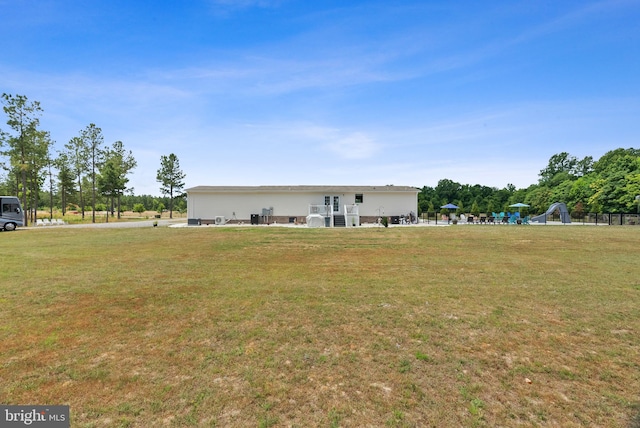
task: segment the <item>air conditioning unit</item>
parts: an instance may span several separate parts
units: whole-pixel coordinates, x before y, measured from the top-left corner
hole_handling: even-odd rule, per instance
[[[215,224],[218,225],[224,225],[225,223],[225,217],[223,216],[216,216],[215,219]]]

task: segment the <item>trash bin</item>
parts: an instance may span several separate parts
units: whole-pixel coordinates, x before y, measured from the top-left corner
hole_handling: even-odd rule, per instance
[[[260,222],[260,218],[259,214],[251,214],[250,219],[251,217],[251,224],[254,225],[258,225]]]

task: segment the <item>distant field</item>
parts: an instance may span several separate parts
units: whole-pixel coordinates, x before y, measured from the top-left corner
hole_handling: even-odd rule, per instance
[[[640,229],[632,227],[480,227],[323,229],[263,228],[188,228],[98,229],[52,228],[1,233],[2,263],[0,270],[0,404],[70,404],[73,427],[133,426],[312,427],[585,426],[640,427]]]
[[[68,224],[93,223],[93,216],[91,210],[85,211],[83,219],[81,212],[71,210],[67,211],[63,217],[61,210],[54,210],[52,214],[50,211],[39,210],[37,213],[37,219],[48,219],[51,217],[55,219],[62,219]],[[110,212],[102,211],[96,211],[95,217],[96,223],[100,223],[121,221],[125,222],[132,221],[136,221],[155,218],[158,212],[154,211],[146,211],[141,213],[130,211],[121,212],[119,220],[116,213],[112,216]],[[176,219],[181,218],[186,219],[186,213],[181,213],[173,210],[172,217]],[[161,218],[165,219],[169,218],[170,213],[167,211],[161,214]],[[30,222],[28,226],[34,226],[35,223]]]

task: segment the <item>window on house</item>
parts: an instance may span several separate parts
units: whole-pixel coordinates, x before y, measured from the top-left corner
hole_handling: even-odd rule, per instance
[[[356,194],[355,197],[355,203],[363,203],[363,194]]]

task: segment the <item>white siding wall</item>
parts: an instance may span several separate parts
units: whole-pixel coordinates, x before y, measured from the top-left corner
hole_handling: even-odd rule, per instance
[[[359,214],[362,216],[380,216],[382,215],[391,216],[407,214],[412,211],[417,215],[417,194],[403,193],[378,192],[374,193],[364,193],[363,203],[359,205]]]
[[[312,194],[298,193],[253,193],[243,192],[241,193],[226,193],[206,194],[196,193],[188,195],[188,217],[208,219],[221,215],[229,219],[234,216],[238,219],[249,219],[251,214],[262,214],[262,208],[273,208],[273,215],[280,216],[307,216],[309,204],[324,204],[324,197]]]
[[[287,192],[275,192],[271,193],[257,192],[240,192],[236,193],[226,192],[213,193],[199,192],[189,192],[188,197],[188,218],[212,219],[216,216],[224,216],[228,219],[234,218],[247,220],[253,214],[261,214],[263,208],[273,207],[273,216],[307,216],[309,204],[318,205],[324,204],[324,193]],[[417,198],[416,194],[404,192],[363,192],[363,203],[359,205],[360,216],[397,215],[407,214],[411,211],[417,214]],[[355,193],[333,194],[328,192],[326,196],[340,196],[341,209],[346,204],[350,205],[355,203]]]

